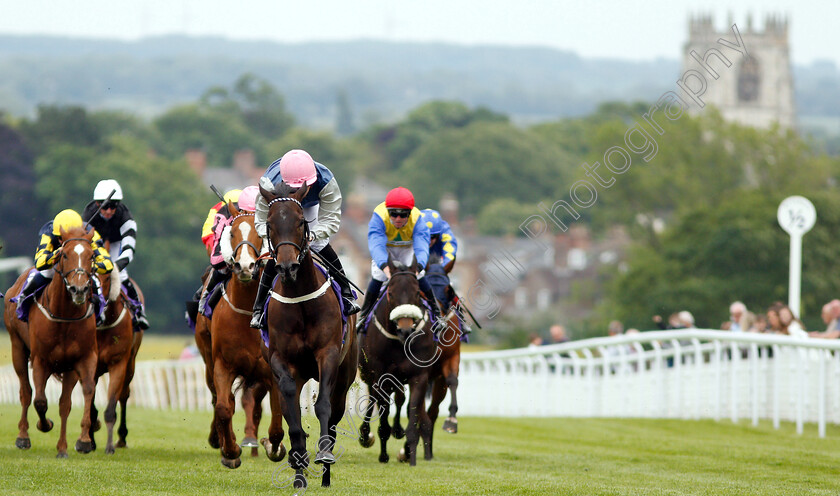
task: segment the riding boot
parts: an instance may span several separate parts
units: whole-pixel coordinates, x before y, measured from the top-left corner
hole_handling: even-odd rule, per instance
[[[250,322],[250,327],[259,329],[263,315],[266,301],[276,275],[276,262],[272,259],[268,259],[262,273],[254,305],[252,318]]]
[[[419,282],[420,289],[428,301],[430,305],[435,316],[439,319],[443,317],[442,312],[438,304],[433,291],[431,285],[426,278],[420,278],[418,282]]]
[[[358,317],[356,330],[360,333],[364,331],[364,323],[372,309],[378,298],[383,282],[372,278],[368,286],[360,313]]]
[[[131,279],[129,278],[122,283],[125,288],[127,295],[129,299],[137,302],[136,306],[132,304],[132,309],[135,314],[135,319],[139,328],[145,330],[150,327],[149,323],[145,315],[144,306],[140,299],[137,291]]]
[[[223,273],[221,269],[217,269],[213,268],[210,273],[207,280],[207,284],[203,287],[198,306],[200,312],[204,313],[210,291],[212,290],[221,282],[226,278],[227,274]]]
[[[28,280],[25,285],[20,292],[18,299],[18,303],[31,295],[39,288],[43,287],[50,279],[47,278],[39,272],[36,272],[31,279]]]
[[[323,247],[319,253],[326,261],[329,267],[327,267],[331,277],[338,282],[341,290],[341,296],[343,301],[344,315],[349,316],[354,314],[360,311],[360,307],[355,303],[355,299],[348,279],[345,273],[340,260],[337,254],[329,243]]]

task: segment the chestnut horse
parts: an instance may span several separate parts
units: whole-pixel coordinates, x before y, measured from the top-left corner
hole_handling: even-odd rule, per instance
[[[4,319],[11,338],[14,367],[20,381],[20,396],[22,411],[16,447],[27,450],[31,445],[29,437],[27,413],[32,397],[32,389],[29,383],[27,361],[32,362],[35,391],[34,407],[39,416],[37,427],[43,432],[49,432],[55,424],[46,415],[48,406],[45,390],[47,380],[53,373],[61,376],[62,390],[59,402],[59,413],[61,418],[60,435],[57,445],[57,458],[67,458],[66,421],[71,409],[71,393],[77,381],[81,380],[84,397],[84,410],[81,423],[81,434],[74,447],[78,452],[89,453],[93,447],[89,434],[91,425],[91,410],[95,386],[94,379],[97,363],[96,325],[92,297],[96,297],[93,279],[94,265],[93,230],[86,232],[82,227],[60,232],[62,242],[54,269],[56,275],[34,302],[26,324],[16,317],[17,303],[7,303],[4,312]],[[9,295],[18,295],[26,279],[24,273],[9,290]]]
[[[104,414],[108,435],[105,454],[114,454],[113,429],[116,422],[116,404],[121,401],[122,417],[121,427],[125,432],[120,435],[124,447],[127,430],[125,426],[125,411],[130,380],[133,375],[134,360],[136,352],[130,305],[122,292],[118,269],[115,267],[109,275],[99,275],[103,292],[107,297],[107,304],[104,310],[103,324],[97,330],[98,363],[95,376],[95,382],[105,373],[109,373],[108,400]],[[93,432],[99,429],[98,412],[94,403],[91,408],[91,418],[92,428],[90,434],[93,449],[97,449]],[[138,287],[138,296],[142,297]],[[129,377],[129,368],[131,368],[131,377]]]
[[[281,182],[275,195],[261,188],[261,193],[268,203],[267,227],[271,254],[278,272],[266,313],[269,341],[268,351],[269,361],[283,398],[283,413],[287,422],[291,447],[289,462],[295,473],[294,487],[301,488],[307,484],[304,472],[309,463],[304,430],[302,426],[299,396],[303,386],[310,378],[319,381],[318,396],[314,408],[321,427],[314,463],[323,464],[322,487],[330,486],[330,467],[337,461],[332,451],[336,441],[336,426],[344,414],[347,393],[355,379],[358,362],[358,344],[355,333],[355,317],[351,316],[344,326],[346,333],[343,340],[343,321],[338,296],[330,288],[330,280],[314,264],[309,244],[309,228],[301,203],[308,190],[307,185],[294,189]]]
[[[361,367],[361,378],[367,384],[371,396],[382,399],[378,406],[379,426],[378,431],[381,448],[379,459],[381,463],[388,463],[387,442],[391,434],[391,428],[388,422],[390,404],[387,400],[394,393],[402,394],[404,383],[409,385],[408,425],[406,431],[406,441],[400,461],[409,461],[410,465],[416,465],[417,447],[421,436],[424,442],[424,459],[432,459],[432,435],[433,423],[426,411],[424,402],[429,380],[435,376],[436,350],[428,312],[422,302],[418,279],[416,260],[410,268],[399,262],[389,261],[391,276],[386,287],[386,296],[380,299],[372,311],[372,316],[364,334],[360,338],[362,352]],[[363,422],[360,428],[360,444],[368,448],[374,443],[369,426],[374,403],[370,402],[365,409]]]
[[[274,462],[282,460],[287,452],[281,441],[284,436],[280,395],[271,370],[261,351],[262,342],[260,334],[249,326],[260,277],[259,250],[261,239],[254,226],[254,214],[240,211],[232,204],[228,204],[231,214],[230,227],[226,227],[220,242],[221,250],[231,269],[233,276],[224,286],[223,297],[216,307],[210,323],[211,340],[212,374],[216,400],[213,420],[218,434],[223,465],[234,470],[240,465],[241,448],[237,444],[231,423],[235,406],[232,389],[235,378],[242,377],[247,396],[243,395],[243,405],[248,405],[251,411],[246,413],[246,422],[244,446],[253,448],[257,446],[257,433],[262,413],[262,400],[268,392],[272,413],[268,439],[263,440],[267,456]]]

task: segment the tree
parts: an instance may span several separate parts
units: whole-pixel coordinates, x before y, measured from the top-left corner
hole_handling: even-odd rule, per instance
[[[19,127],[21,133],[30,149],[39,154],[53,146],[64,143],[80,146],[95,146],[100,143],[102,136],[101,128],[89,116],[85,108],[76,106],[38,105],[37,117],[34,122],[23,120]]]
[[[39,226],[47,220],[45,215],[34,200],[35,178],[33,154],[25,144],[21,135],[7,125],[0,124],[0,210],[6,213],[0,227],[0,237],[3,247],[3,256],[22,256],[35,254],[33,242]]]

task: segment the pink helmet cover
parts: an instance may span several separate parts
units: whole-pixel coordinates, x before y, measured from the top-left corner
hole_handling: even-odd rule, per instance
[[[317,180],[317,173],[313,158],[304,150],[295,149],[288,152],[282,157],[279,165],[281,176],[283,181],[292,187],[299,188],[304,184],[311,185]]]

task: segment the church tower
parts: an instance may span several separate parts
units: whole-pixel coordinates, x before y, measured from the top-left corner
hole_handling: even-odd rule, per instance
[[[710,49],[720,50],[726,61],[713,53],[706,61],[721,76],[716,80],[708,78],[708,86],[703,98],[706,103],[717,107],[725,119],[754,127],[766,128],[776,121],[784,128],[795,127],[795,110],[793,92],[793,82],[789,52],[788,35],[789,21],[779,16],[767,16],[763,30],[754,29],[751,15],[745,25],[737,25],[738,30],[748,55],[744,56],[732,50],[724,49],[719,42],[721,38],[734,42],[736,38],[730,21],[725,30],[716,30],[711,16],[692,16],[689,21],[689,38],[683,53],[683,74],[688,70],[701,70],[701,62]]]

